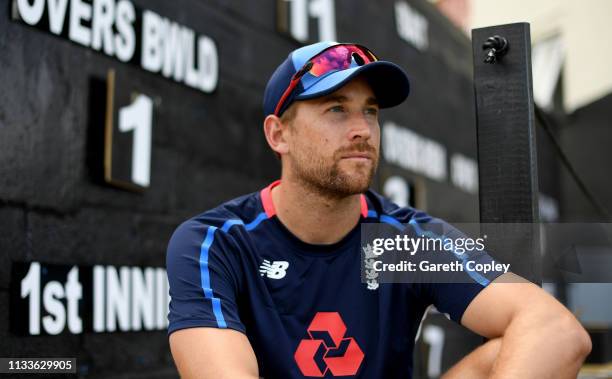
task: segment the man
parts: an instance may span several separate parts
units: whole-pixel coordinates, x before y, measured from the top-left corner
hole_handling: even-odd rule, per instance
[[[399,104],[408,96],[409,82],[404,71],[393,63],[380,61],[365,46],[321,42],[294,50],[269,79],[264,96],[264,132],[269,145],[282,161],[281,179],[259,192],[240,197],[184,222],[175,232],[169,244],[167,262],[171,298],[169,320],[170,347],[179,371],[184,378],[293,378],[316,377],[411,378],[414,339],[426,308],[431,304],[467,328],[490,339],[446,373],[446,378],[574,378],[590,348],[590,338],[570,312],[538,287],[507,272],[457,284],[433,283],[410,284],[385,283],[369,288],[361,279],[360,226],[365,223],[428,224],[433,218],[412,208],[401,208],[368,189],[379,159],[380,131],[378,120],[379,109]],[[503,280],[516,282],[511,284],[497,283]],[[480,259],[491,260],[485,253]]]

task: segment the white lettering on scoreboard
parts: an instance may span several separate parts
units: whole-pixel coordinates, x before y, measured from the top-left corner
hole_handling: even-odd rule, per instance
[[[395,1],[395,19],[398,35],[404,40],[412,45],[419,50],[425,50],[429,47],[428,28],[428,22],[426,18],[418,12],[408,5],[407,1]]]
[[[383,131],[382,146],[384,159],[388,162],[396,164],[402,168],[410,170],[424,175],[434,180],[442,181],[447,178],[447,153],[445,147],[437,142],[422,136],[409,129],[399,126],[392,122],[385,122],[383,126]]]
[[[312,17],[317,20],[318,30],[318,40],[323,41],[325,40],[336,41],[336,32],[335,9],[334,0],[280,0],[288,3],[290,8],[289,13],[289,34],[298,41],[304,43],[312,38],[309,28],[309,21]]]
[[[82,303],[85,296],[89,296],[93,305],[93,310],[90,314],[92,323],[87,329],[96,332],[163,330],[169,325],[167,319],[169,300],[166,270],[162,268],[120,267],[98,265],[81,269],[93,271],[92,282],[86,284],[79,280],[80,267],[74,265],[63,280],[50,280],[45,283],[41,279],[43,270],[48,270],[40,262],[31,262],[26,274],[20,283],[20,298],[27,301],[27,313],[28,317],[27,334],[38,335],[42,332],[52,335],[57,335],[67,330],[73,334],[81,334],[84,329],[82,310],[87,311]],[[85,294],[82,288],[91,288],[91,294]]]
[[[140,93],[133,102],[129,105],[119,109],[118,128],[121,132],[128,132],[133,131],[133,135],[131,167],[131,178],[133,182],[143,187],[148,187],[150,183],[151,149],[153,100],[149,97]]]
[[[477,162],[473,159],[458,153],[452,155],[450,163],[451,169],[451,180],[454,185],[470,193],[476,193],[478,190],[478,185],[479,183]]]
[[[394,203],[401,207],[405,207],[410,205],[409,201],[410,199],[410,189],[408,184],[405,179],[399,176],[395,175],[390,177],[385,180],[383,187],[383,191],[384,195],[390,199]]]
[[[13,0],[13,18],[18,19],[29,25],[39,27],[59,36],[67,35],[68,39],[83,46],[88,47],[124,62],[133,61],[139,41],[141,48],[139,65],[146,70],[207,93],[213,92],[217,88],[219,67],[217,47],[210,37],[203,35],[197,35],[193,29],[179,24],[148,10],[142,11],[142,29],[138,35],[135,29],[137,10],[129,0],[93,0],[89,2],[81,0]],[[42,19],[46,13],[48,20]]]
[[[382,142],[383,156],[386,161],[405,169],[438,181],[446,181],[450,170],[450,181],[456,187],[466,192],[473,194],[477,193],[479,182],[477,161],[460,153],[453,153],[450,158],[450,168],[447,163],[447,148],[438,142],[420,135],[409,129],[388,121],[383,124],[382,131]],[[392,190],[394,194],[401,190],[399,182],[394,181]]]
[[[144,10],[143,15],[143,20],[141,64],[144,69],[156,73],[161,72],[164,77],[171,78],[178,82],[182,82],[191,87],[200,89],[205,92],[211,92],[216,88],[218,79],[218,60],[216,47],[212,39],[200,35],[197,39],[197,58],[194,53],[195,31],[170,21],[149,10]],[[197,60],[197,69],[193,64]]]

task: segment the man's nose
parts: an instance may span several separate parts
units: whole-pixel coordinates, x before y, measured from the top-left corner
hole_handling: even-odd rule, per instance
[[[348,135],[348,139],[351,141],[358,139],[368,140],[371,136],[371,131],[372,125],[370,120],[368,120],[364,114],[357,114],[351,118]]]

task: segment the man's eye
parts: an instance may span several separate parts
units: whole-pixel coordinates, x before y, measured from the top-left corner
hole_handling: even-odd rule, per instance
[[[376,108],[367,108],[365,111],[366,114],[377,115],[378,113],[378,109]]]
[[[328,111],[337,113],[338,112],[343,112],[344,110],[344,108],[343,107],[338,105],[339,106],[334,106],[329,108]]]

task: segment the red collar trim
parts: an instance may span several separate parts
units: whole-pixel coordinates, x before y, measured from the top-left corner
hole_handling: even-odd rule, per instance
[[[368,212],[368,207],[365,195],[363,194],[360,195],[360,200],[361,214],[363,218],[367,218]]]
[[[260,191],[260,195],[262,203],[263,208],[268,218],[272,217],[277,214],[272,200],[271,193],[272,188],[273,188],[281,183],[281,180],[276,180],[266,187]],[[360,200],[361,214],[363,218],[367,218],[368,212],[368,206],[365,195],[361,193]]]
[[[277,214],[272,200],[271,193],[272,188],[280,184],[281,180],[276,180],[266,187],[260,191],[260,195],[263,207],[266,214],[269,219],[271,217]]]

